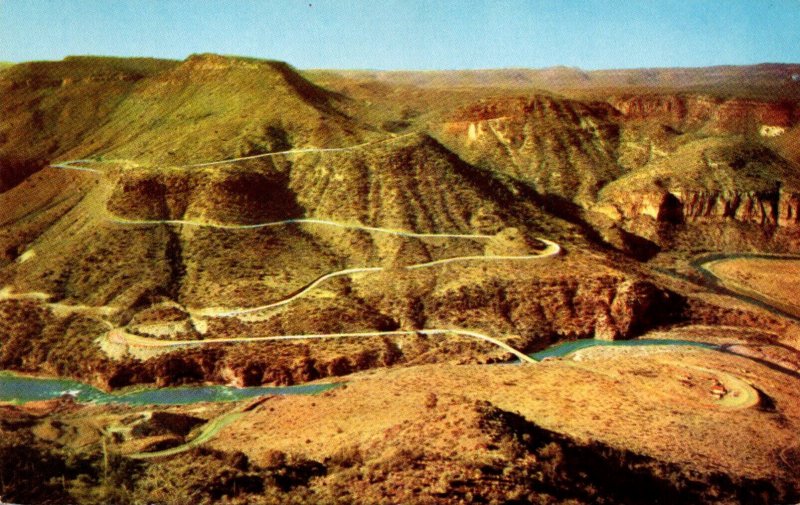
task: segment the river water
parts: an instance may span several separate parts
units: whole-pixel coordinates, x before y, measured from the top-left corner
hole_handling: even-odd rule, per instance
[[[219,402],[240,400],[265,395],[293,395],[316,394],[338,387],[342,383],[331,383],[278,387],[254,387],[240,388],[225,386],[190,386],[142,389],[118,393],[108,393],[83,383],[68,379],[26,377],[0,371],[0,402],[24,403],[29,401],[53,399],[69,395],[79,402],[91,402],[103,404],[116,403],[135,405],[179,405],[203,402]]]
[[[598,346],[611,347],[632,347],[655,346],[682,346],[697,347],[714,350],[719,348],[716,345],[703,342],[675,339],[654,339],[632,340],[623,340],[611,341],[592,339],[580,339],[578,340],[565,342],[557,344],[536,353],[531,354],[528,356],[540,361],[546,358],[561,358],[580,350],[586,348]]]
[[[341,386],[341,382],[278,387],[250,387],[242,388],[215,385],[209,386],[190,386],[155,388],[145,388],[124,392],[108,393],[87,384],[68,379],[29,377],[17,375],[7,372],[0,372],[0,402],[26,403],[30,401],[56,399],[66,395],[73,397],[76,401],[85,403],[143,405],[182,405],[203,402],[217,402],[234,401],[266,395],[302,395],[317,394]],[[716,345],[701,342],[673,339],[661,339],[610,341],[591,339],[581,339],[557,344],[529,356],[539,361],[548,358],[563,357],[582,349],[597,346],[639,347],[644,346],[690,346],[716,350]]]

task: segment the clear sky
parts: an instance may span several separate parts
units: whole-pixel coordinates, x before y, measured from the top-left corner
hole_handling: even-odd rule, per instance
[[[0,61],[54,60],[73,54],[164,57],[182,59],[192,53],[209,52],[281,59],[301,68],[446,69],[472,68],[574,66],[586,69],[745,64],[764,62],[800,62],[800,0],[464,0],[0,0]]]

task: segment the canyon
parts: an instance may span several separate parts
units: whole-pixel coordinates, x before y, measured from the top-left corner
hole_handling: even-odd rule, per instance
[[[101,398],[203,390],[237,392],[180,404],[92,402],[79,394],[0,404],[0,501],[35,503],[152,503],[348,503],[407,502],[442,503],[653,503],[659,495],[676,503],[772,503],[799,500],[796,381],[800,378],[800,324],[787,297],[800,241],[800,88],[797,65],[591,71],[570,68],[412,72],[297,70],[285,62],[197,53],[182,61],[141,58],[69,57],[61,61],[20,63],[0,69],[0,367],[17,381],[46,377],[94,387]],[[308,395],[285,395],[283,386],[307,386]],[[576,345],[574,352],[546,355],[560,345]]]

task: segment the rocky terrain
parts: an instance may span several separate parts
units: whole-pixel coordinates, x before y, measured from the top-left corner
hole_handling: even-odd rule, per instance
[[[86,404],[64,398],[0,407],[0,461],[22,461],[0,467],[0,500],[23,503],[394,503],[702,503],[772,503],[798,500],[795,389],[800,328],[793,304],[781,301],[795,281],[794,256],[800,243],[800,96],[796,65],[586,72],[576,69],[425,72],[298,71],[284,62],[199,53],[183,61],[81,57],[0,67],[0,371],[79,380],[108,392],[157,391],[174,386],[279,386],[341,382],[339,388],[314,396],[172,406]],[[601,341],[604,347],[544,358],[536,354],[581,339]],[[732,254],[759,256],[715,270],[703,266]],[[777,260],[786,278],[762,274]],[[642,338],[668,340],[654,347],[637,347]],[[706,346],[689,351],[674,341]]]

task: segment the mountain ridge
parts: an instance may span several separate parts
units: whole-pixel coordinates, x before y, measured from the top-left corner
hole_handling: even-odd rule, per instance
[[[800,102],[784,66],[594,73],[563,67],[548,70],[390,76],[299,71],[285,62],[202,53],[177,61],[81,57],[11,66],[0,77],[0,399],[21,400],[12,384],[26,384],[25,401],[43,389],[40,401],[0,405],[0,501],[87,503],[510,503],[651,503],[666,496],[679,502],[790,503],[800,497],[797,383],[800,373],[800,316],[795,305],[769,301],[793,296],[800,270]],[[110,402],[85,403],[88,385],[117,394],[98,394]],[[235,391],[243,386],[303,386]]]

